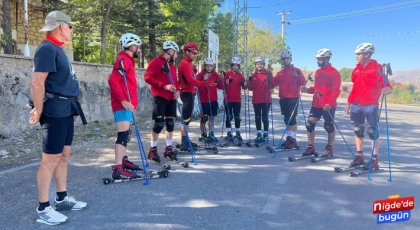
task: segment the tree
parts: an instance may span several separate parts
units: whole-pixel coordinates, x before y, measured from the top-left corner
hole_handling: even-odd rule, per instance
[[[351,78],[352,70],[351,68],[343,68],[339,71],[340,73],[342,82],[351,82]]]
[[[101,44],[100,63],[103,64],[104,64],[105,54],[106,38],[107,32],[107,25],[109,18],[110,12],[115,0],[109,0],[105,2],[104,3],[103,16],[102,20],[101,31]]]
[[[230,68],[231,61],[232,57],[234,29],[232,22],[232,13],[218,13],[212,18],[210,28],[218,35],[219,39],[219,53],[218,57],[219,65],[219,69],[224,70]]]
[[[3,33],[1,41],[2,39],[2,45],[5,54],[13,54],[12,34],[11,27],[10,8],[10,0],[3,0],[2,9],[2,25]]]

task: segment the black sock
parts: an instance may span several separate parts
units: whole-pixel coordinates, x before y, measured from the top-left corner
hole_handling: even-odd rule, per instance
[[[42,211],[46,209],[45,208],[50,206],[50,205],[49,201],[43,203],[39,202],[39,204],[38,211]]]
[[[186,136],[182,136],[182,143],[183,145],[187,145],[187,140]]]
[[[64,200],[67,195],[67,192],[65,191],[61,192],[57,192],[56,195],[57,193],[57,198],[56,199],[57,201],[61,201]]]

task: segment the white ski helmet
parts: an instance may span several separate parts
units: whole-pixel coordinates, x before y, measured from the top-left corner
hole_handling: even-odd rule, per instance
[[[332,56],[332,52],[328,49],[325,48],[320,50],[316,53],[316,58],[327,58],[325,57],[331,58]]]
[[[368,43],[363,43],[358,46],[357,46],[355,50],[355,54],[363,53],[367,53],[369,52],[374,53],[375,49],[376,48],[372,45],[374,44]]]
[[[265,64],[265,59],[262,57],[257,57],[255,61],[255,65],[257,62],[263,62],[261,63]]]
[[[288,50],[284,50],[281,54],[281,58],[292,58],[292,53]]]
[[[204,64],[207,65],[214,65],[214,60],[210,57],[208,57],[204,59]]]
[[[231,61],[231,64],[236,64],[240,65],[241,63],[241,59],[238,57],[233,57]]]
[[[177,44],[173,41],[167,40],[169,41],[165,41],[163,44],[163,50],[173,49],[174,50],[178,52],[179,52],[179,48]]]
[[[121,46],[121,47],[126,48],[131,47],[129,46],[134,45],[141,46],[142,44],[141,39],[136,35],[131,33],[127,33],[122,35],[119,41]]]

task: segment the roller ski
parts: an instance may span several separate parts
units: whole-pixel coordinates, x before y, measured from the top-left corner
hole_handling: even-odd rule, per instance
[[[168,158],[172,161],[184,167],[184,168],[188,168],[188,166],[189,166],[187,162],[182,162],[177,159],[176,153],[172,151],[172,147],[171,146],[167,146],[165,147],[164,158]]]
[[[318,154],[315,150],[312,145],[308,145],[307,149],[306,150],[302,155],[303,156],[295,157],[289,157],[288,160],[290,162],[297,161],[305,159],[318,157]]]
[[[108,184],[116,182],[122,182],[136,180],[144,180],[149,179],[164,178],[168,177],[169,173],[167,170],[159,171],[160,172],[153,171],[149,171],[147,172],[147,176],[142,175],[138,175],[135,171],[137,170],[131,170],[129,171],[125,169],[123,165],[119,165],[118,167],[113,166],[112,169],[113,169],[112,178],[102,178],[102,180],[104,184]],[[143,171],[143,169],[139,170],[136,171]]]
[[[331,159],[333,156],[333,151],[332,146],[328,145],[327,145],[325,149],[323,154],[322,155],[315,158],[313,158],[310,160],[312,163],[316,163],[324,160]]]
[[[282,152],[289,151],[299,150],[300,148],[297,144],[296,139],[293,138],[288,136],[286,140],[280,146],[280,148],[273,148],[272,146],[268,146],[267,149],[268,149],[270,153],[278,152]]]
[[[240,146],[243,144],[241,143],[236,141],[236,138],[233,136],[231,131],[228,132],[226,137],[224,137],[225,141],[227,141],[229,143],[233,144],[235,146]]]
[[[369,171],[369,165],[371,168],[371,171],[377,171],[379,170],[378,157],[377,155],[374,155],[374,157],[369,159],[368,161],[363,164],[363,168],[360,169],[355,171],[349,172],[349,176],[352,177],[354,177],[362,174],[370,172]],[[370,165],[371,163],[371,166]]]
[[[151,160],[163,168],[167,170],[171,169],[171,166],[169,164],[165,164],[161,162],[160,158],[157,152],[157,147],[150,147],[149,153],[148,155],[148,159]]]
[[[268,133],[264,133],[262,138],[261,141],[255,144],[256,147],[259,147],[265,144],[269,143],[268,137]]]

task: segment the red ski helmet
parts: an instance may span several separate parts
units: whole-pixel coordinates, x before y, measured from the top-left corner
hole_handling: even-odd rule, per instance
[[[191,42],[187,42],[184,46],[183,50],[185,51],[190,50],[197,50],[198,52],[198,47],[195,43]]]

